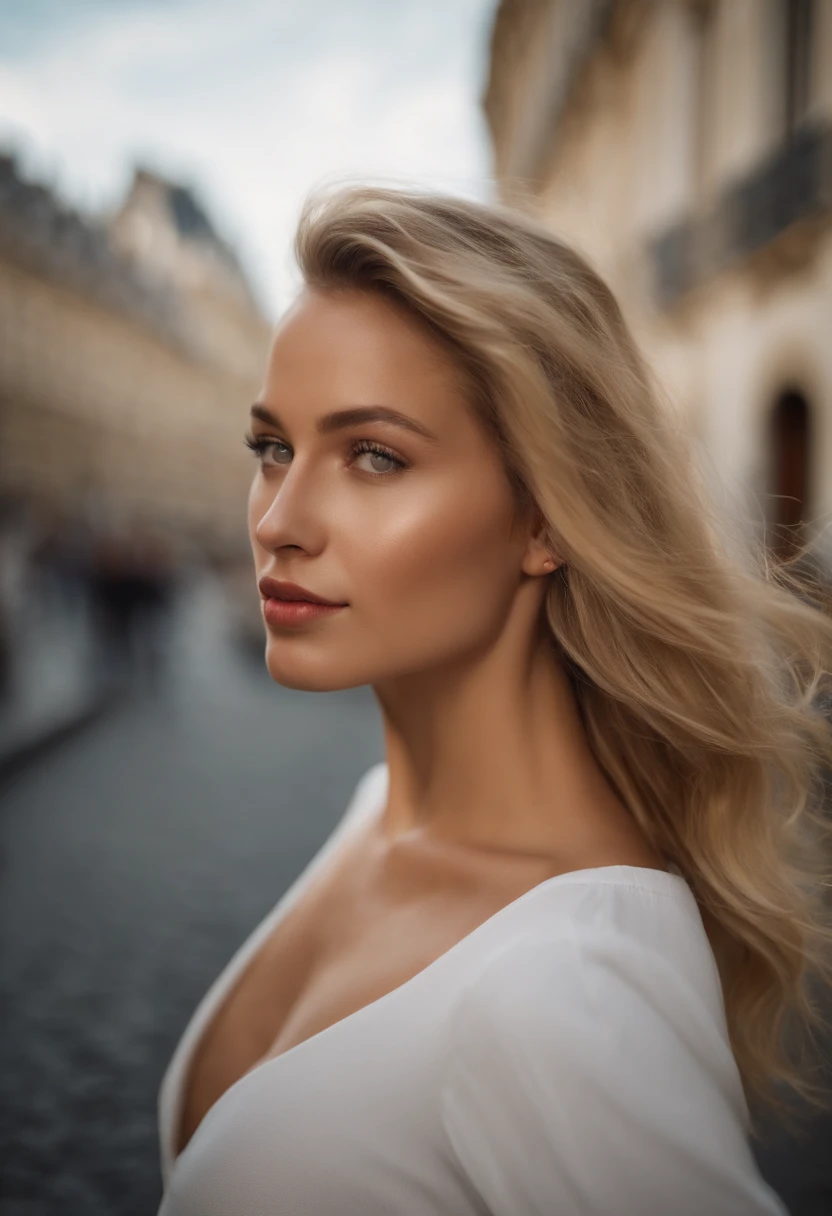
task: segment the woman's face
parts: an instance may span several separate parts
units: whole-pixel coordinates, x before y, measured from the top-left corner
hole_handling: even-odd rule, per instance
[[[251,433],[261,448],[249,498],[249,529],[258,583],[264,576],[294,583],[344,607],[297,623],[270,620],[269,601],[261,600],[267,632],[266,663],[273,680],[290,688],[324,691],[382,682],[472,656],[497,636],[517,591],[526,542],[514,519],[511,488],[500,457],[470,409],[450,354],[398,306],[368,292],[325,293],[306,289],[282,320],[275,333],[259,406],[253,411]],[[381,409],[400,419],[346,415]]]

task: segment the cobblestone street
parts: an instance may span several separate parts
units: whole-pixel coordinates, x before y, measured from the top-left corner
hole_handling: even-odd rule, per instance
[[[232,951],[285,889],[332,828],[363,771],[384,755],[377,709],[368,688],[327,695],[281,690],[266,675],[262,660],[237,657],[226,637],[222,606],[209,587],[194,590],[178,620],[169,679],[162,687],[139,690],[82,733],[24,771],[3,791],[0,812],[0,986],[6,1016],[0,1051],[4,1161],[2,1216],[152,1216],[160,1197],[155,1101],[161,1075],[189,1014]]]

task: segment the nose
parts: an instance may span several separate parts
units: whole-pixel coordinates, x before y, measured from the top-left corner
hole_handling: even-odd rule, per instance
[[[314,552],[321,545],[323,538],[322,520],[317,506],[322,500],[321,488],[313,485],[309,470],[305,471],[296,457],[290,468],[277,487],[270,486],[266,478],[258,476],[252,488],[252,509],[253,533],[258,543],[265,549],[272,552],[287,546]]]

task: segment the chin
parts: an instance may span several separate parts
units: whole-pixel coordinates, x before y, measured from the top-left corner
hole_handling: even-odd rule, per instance
[[[368,681],[360,673],[344,670],[339,673],[338,664],[332,661],[331,657],[302,652],[299,648],[285,645],[279,640],[268,639],[266,649],[265,660],[268,673],[274,682],[288,689],[312,692],[333,692],[361,686]]]

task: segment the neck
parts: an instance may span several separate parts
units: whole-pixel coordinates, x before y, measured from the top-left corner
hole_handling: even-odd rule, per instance
[[[388,801],[379,827],[389,842],[411,835],[478,847],[561,856],[592,847],[593,834],[628,816],[592,754],[571,684],[548,631],[524,631],[508,627],[486,653],[374,686],[382,710],[389,777]]]

